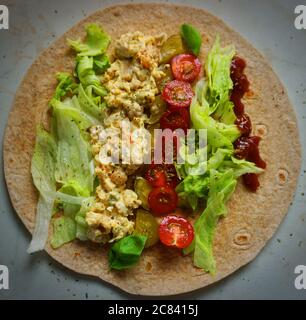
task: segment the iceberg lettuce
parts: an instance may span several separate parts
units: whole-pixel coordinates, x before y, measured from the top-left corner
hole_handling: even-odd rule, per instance
[[[186,254],[193,252],[194,265],[212,274],[216,273],[216,265],[213,255],[212,246],[213,238],[219,218],[227,214],[226,203],[234,191],[239,177],[246,173],[260,173],[264,171],[254,165],[255,164],[245,160],[239,160],[234,157],[234,151],[233,142],[240,137],[240,131],[234,123],[236,119],[233,109],[233,104],[230,100],[230,95],[233,85],[230,75],[231,62],[235,52],[233,47],[220,48],[220,41],[218,37],[207,58],[205,66],[207,80],[202,79],[196,84],[195,95],[191,103],[190,112],[192,127],[197,130],[207,129],[207,146],[194,152],[192,159],[199,160],[189,164],[187,157],[184,164],[175,165],[178,173],[184,180],[175,188],[180,198],[187,200],[194,211],[198,206],[200,200],[206,202],[206,207],[194,224],[195,237],[191,245],[182,251]],[[207,159],[203,162],[200,156],[202,152],[207,152]],[[199,175],[195,174],[198,169]]]
[[[104,53],[107,49],[110,43],[110,39],[109,35],[104,32],[97,24],[91,24],[86,27],[87,36],[84,44],[81,40],[75,40],[67,39],[68,42],[73,49],[78,52],[78,56],[98,56]]]
[[[53,234],[51,240],[51,245],[56,248],[72,240],[77,237],[82,240],[86,240],[87,225],[85,219],[85,215],[92,201],[95,177],[93,161],[90,149],[88,127],[100,124],[103,119],[105,105],[103,98],[107,93],[100,80],[98,75],[104,72],[110,64],[105,52],[110,42],[110,38],[99,26],[92,24],[86,27],[87,35],[85,43],[79,41],[67,40],[77,52],[75,79],[68,73],[57,73],[58,84],[53,97],[50,102],[52,113],[50,124],[50,132],[41,129],[37,131],[35,150],[32,160],[32,175],[34,183],[40,194],[37,209],[36,223],[32,241],[27,252],[35,252],[44,248],[48,235],[49,226],[55,204],[60,206],[63,210],[63,215],[53,217]]]
[[[40,194],[37,206],[36,222],[32,240],[28,249],[29,254],[44,248],[48,235],[49,224],[51,217],[55,198],[54,193],[56,189],[56,182],[54,177],[57,154],[57,147],[53,136],[46,131],[40,128],[37,129],[36,143],[31,165],[31,171],[34,184]]]

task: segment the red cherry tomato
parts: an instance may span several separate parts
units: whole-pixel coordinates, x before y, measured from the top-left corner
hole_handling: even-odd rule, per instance
[[[173,188],[166,186],[165,187],[161,187],[155,188],[149,193],[148,200],[149,206],[153,213],[157,215],[164,215],[169,213],[176,209],[178,201],[178,197],[176,193]]]
[[[175,80],[173,80],[165,85],[164,89],[162,93],[162,97],[166,102],[175,107],[181,108],[182,107],[188,107],[191,103],[191,101],[194,95],[190,84],[186,82]]]
[[[170,215],[163,218],[159,227],[159,236],[162,243],[168,246],[180,248],[185,248],[190,245],[194,237],[194,231],[192,225],[185,218],[172,215]]]
[[[158,187],[165,186],[167,181],[166,180],[166,175],[162,167],[157,165],[151,164],[145,174],[145,179],[154,187]]]
[[[195,56],[191,54],[181,54],[174,57],[171,62],[171,66],[173,75],[176,80],[185,81],[190,83],[194,81],[198,76],[201,70],[201,64],[198,58]]]
[[[180,181],[177,174],[175,166],[172,164],[164,164],[164,172],[166,173],[166,177],[167,185],[173,188],[174,189],[180,182]]]
[[[170,129],[173,131],[177,129],[183,129],[185,133],[186,134],[187,134],[187,130],[190,126],[190,119],[189,110],[185,108],[179,108],[181,109],[171,110],[167,110],[162,116],[160,120],[160,125],[161,129]]]
[[[149,168],[145,174],[145,179],[154,187],[169,186],[173,188],[174,189],[179,183],[180,182],[174,165],[172,164],[156,164],[152,163]],[[154,178],[154,174],[156,178],[155,180]]]

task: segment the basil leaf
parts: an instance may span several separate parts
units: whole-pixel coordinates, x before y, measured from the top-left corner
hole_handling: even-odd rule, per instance
[[[146,236],[140,235],[130,235],[120,240],[113,245],[110,250],[108,255],[109,263],[110,268],[120,270],[134,266],[139,260],[141,254],[144,248],[147,238]]]
[[[202,42],[201,34],[200,33],[196,28],[191,25],[187,24],[183,24],[182,26],[181,24],[181,35],[183,39],[188,47],[195,55],[199,55]]]

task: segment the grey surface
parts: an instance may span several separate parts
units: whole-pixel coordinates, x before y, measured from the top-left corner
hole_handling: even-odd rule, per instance
[[[188,3],[205,8],[221,18],[246,38],[268,58],[287,89],[298,116],[301,139],[305,151],[306,101],[306,30],[297,31],[294,27],[294,8],[301,1],[260,1],[209,0],[205,1],[189,1]],[[73,273],[57,264],[43,252],[30,257],[26,252],[30,238],[11,206],[4,181],[2,156],[0,162],[0,264],[8,265],[10,272],[10,290],[0,290],[0,299],[132,299],[137,297],[128,295],[119,290],[100,281]],[[294,269],[296,265],[302,264],[306,265],[306,197],[302,195],[305,190],[305,173],[306,167],[304,158],[301,175],[295,199],[285,220],[273,238],[259,255],[256,260],[226,279],[210,287],[175,297],[193,299],[306,299],[306,290],[296,290],[294,286]],[[26,71],[40,51],[81,19],[96,10],[117,1],[72,0],[34,1],[1,1],[9,5],[10,13],[10,31],[0,30],[0,139],[2,140],[8,115],[16,89]],[[177,1],[183,3],[187,1]]]

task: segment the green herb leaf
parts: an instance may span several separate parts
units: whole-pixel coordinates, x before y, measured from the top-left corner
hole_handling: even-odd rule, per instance
[[[200,33],[196,28],[189,24],[183,24],[181,27],[181,35],[183,39],[188,47],[195,55],[199,55],[202,42],[201,34]]]
[[[109,252],[109,264],[111,269],[115,269],[120,270],[134,266],[139,260],[141,254],[144,248],[147,238],[146,236],[140,235],[131,235],[121,239],[112,246]]]

